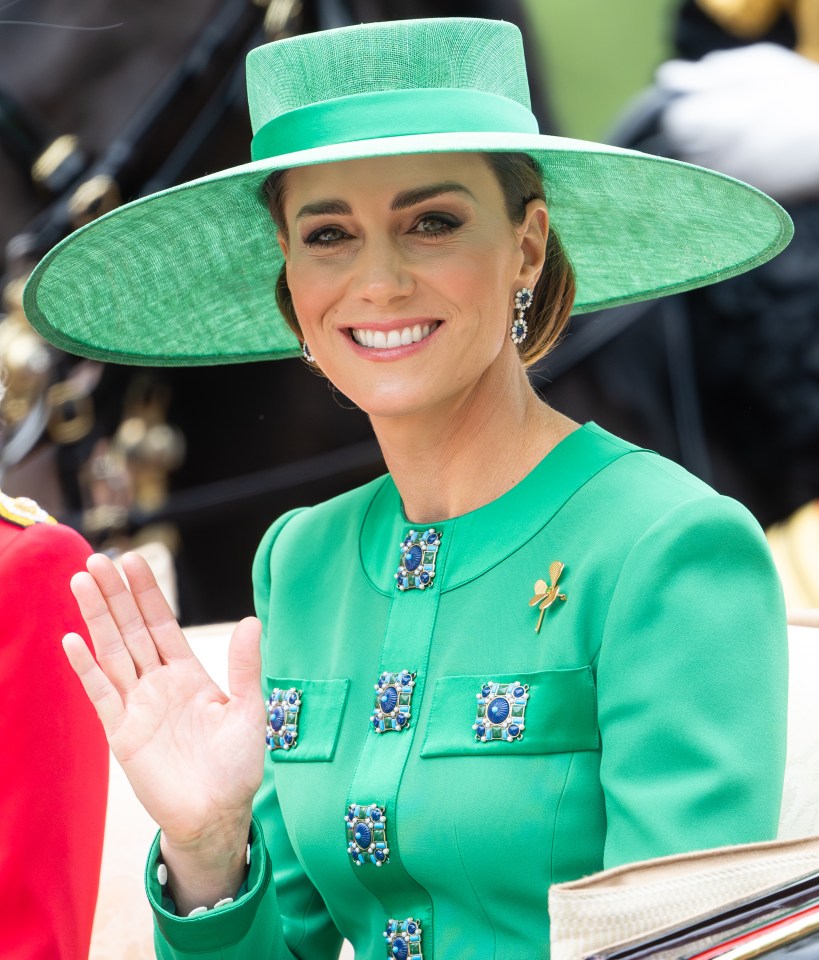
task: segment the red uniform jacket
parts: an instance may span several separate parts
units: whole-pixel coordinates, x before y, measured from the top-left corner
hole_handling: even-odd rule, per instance
[[[91,550],[81,536],[68,527],[42,522],[21,526],[4,516],[0,510],[0,956],[5,960],[76,960],[87,957],[98,886],[107,795],[108,749],[99,721],[61,647],[61,637],[70,630],[88,636],[68,584],[72,574],[82,569]]]

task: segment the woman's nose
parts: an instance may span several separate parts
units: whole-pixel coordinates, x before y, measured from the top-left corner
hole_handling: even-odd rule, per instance
[[[407,296],[414,288],[414,281],[400,252],[394,246],[383,243],[373,243],[361,251],[356,258],[355,268],[356,272],[355,283],[356,294],[361,298],[377,305],[385,305],[397,299]]]

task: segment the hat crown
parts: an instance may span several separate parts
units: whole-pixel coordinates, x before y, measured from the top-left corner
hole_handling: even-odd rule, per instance
[[[505,97],[531,109],[521,34],[511,23],[468,18],[410,20],[357,25],[275,41],[250,51],[247,61],[247,85],[251,122],[254,133],[271,120],[294,109],[355,94],[427,88],[474,90]]]

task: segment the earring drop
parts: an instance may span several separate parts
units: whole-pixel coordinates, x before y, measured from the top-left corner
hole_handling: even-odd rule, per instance
[[[302,353],[305,360],[309,363],[315,363],[315,359],[310,352],[309,348],[306,341],[302,341]]]
[[[510,335],[513,342],[517,345],[522,344],[526,339],[528,332],[528,325],[525,319],[525,313],[531,305],[533,300],[533,292],[528,288],[525,287],[516,292],[514,299],[514,307],[516,312],[516,316],[510,329]]]

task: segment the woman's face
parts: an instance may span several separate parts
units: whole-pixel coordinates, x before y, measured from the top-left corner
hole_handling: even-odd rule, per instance
[[[317,363],[334,384],[372,417],[395,417],[430,411],[480,384],[493,364],[519,362],[509,335],[514,293],[523,286],[533,287],[542,265],[547,227],[545,206],[538,200],[529,204],[523,225],[513,225],[508,217],[500,184],[480,154],[425,154],[356,160],[294,169],[286,173],[284,210],[287,232],[279,238],[287,263],[287,279],[302,332]]]

